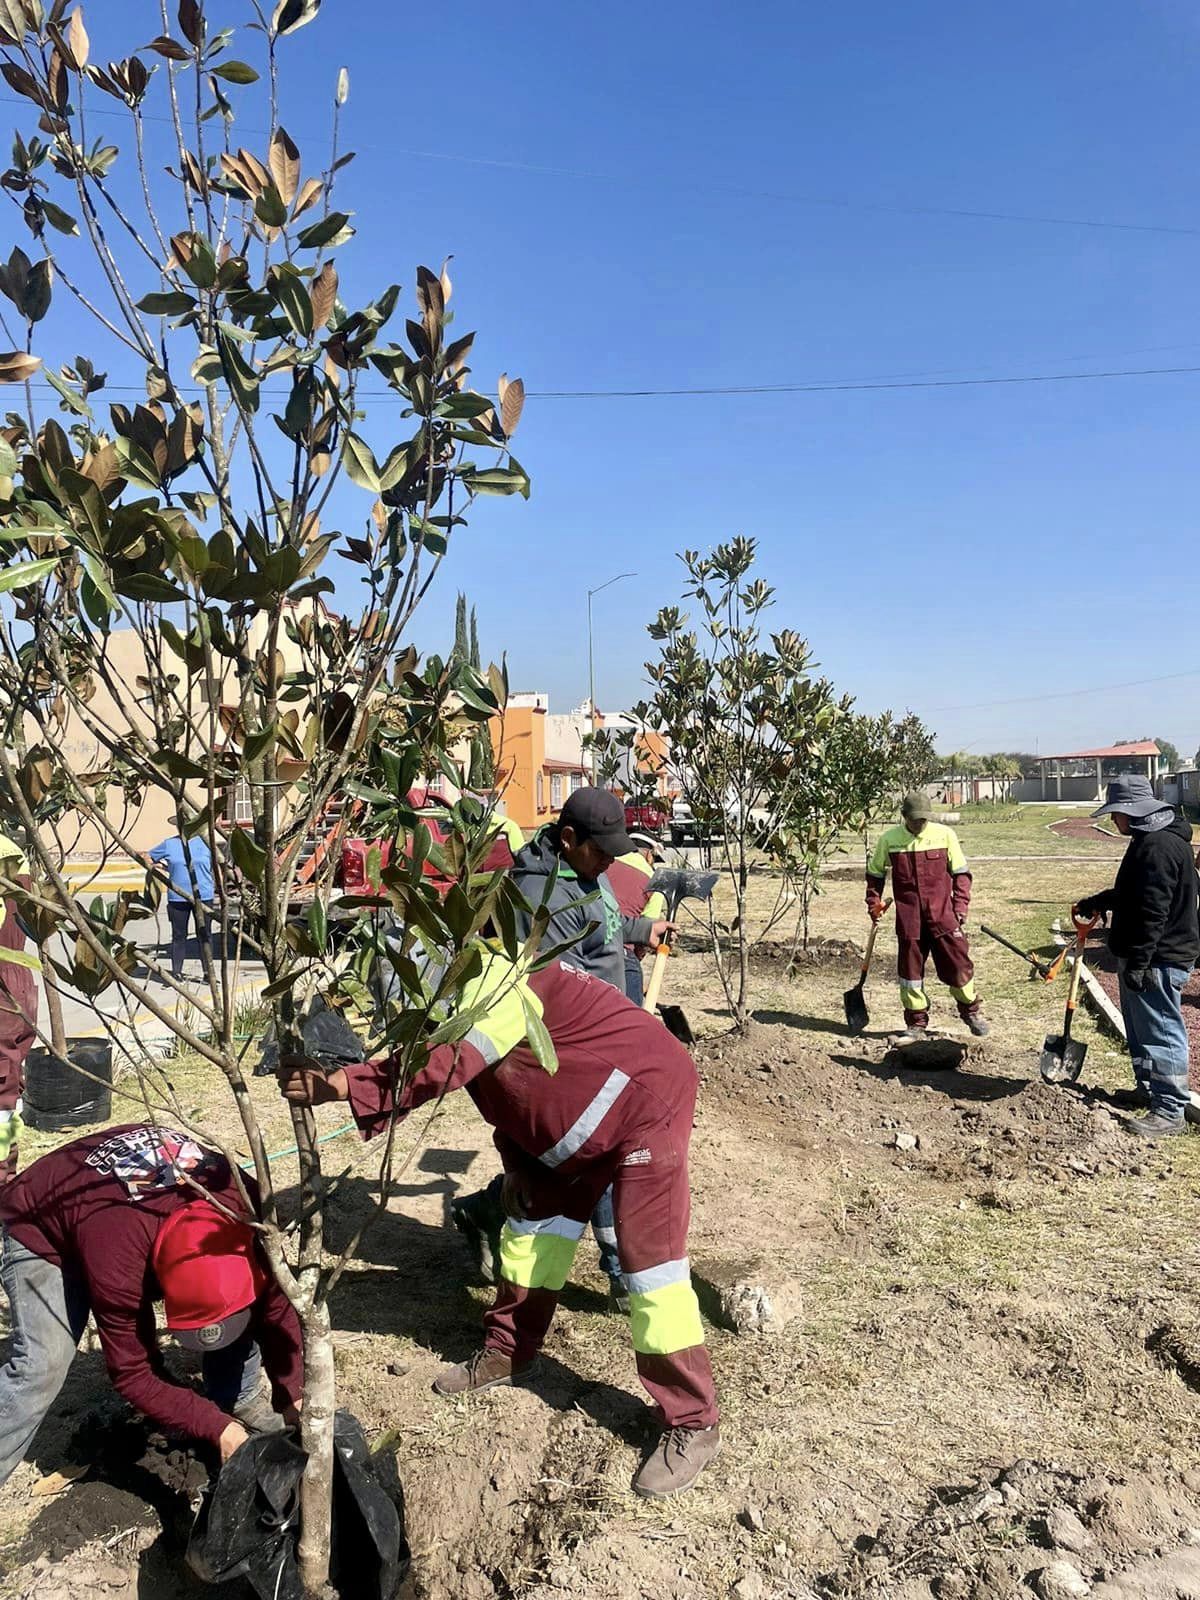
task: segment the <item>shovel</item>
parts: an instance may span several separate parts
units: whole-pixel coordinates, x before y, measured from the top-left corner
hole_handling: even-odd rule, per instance
[[[1052,981],[1057,975],[1065,959],[1067,947],[1063,948],[1050,965],[1038,960],[1035,956],[1023,950],[1002,934],[985,924],[981,924],[980,931],[1000,944],[1031,966],[1033,976],[1039,977],[1046,982]]]
[[[1040,1072],[1044,1081],[1054,1084],[1074,1082],[1078,1079],[1086,1056],[1087,1045],[1074,1040],[1071,1033],[1082,972],[1087,939],[1098,918],[1082,919],[1072,907],[1072,918],[1076,932],[1074,959],[1068,993],[1062,1035],[1048,1035],[1044,1042],[1040,1062]]]
[[[858,983],[852,988],[844,992],[843,1001],[846,1020],[852,1031],[861,1032],[869,1023],[869,1013],[866,1005],[864,989],[871,963],[880,920],[892,903],[889,899],[883,903],[880,918],[873,921],[866,945]]]

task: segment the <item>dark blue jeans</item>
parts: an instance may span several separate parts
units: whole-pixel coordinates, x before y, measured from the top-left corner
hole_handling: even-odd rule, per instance
[[[1125,980],[1126,963],[1119,964],[1121,1006],[1136,1084],[1149,1096],[1152,1110],[1173,1121],[1181,1120],[1189,1101],[1189,1050],[1187,1033],[1182,1014],[1182,992],[1191,974],[1188,969],[1158,964],[1147,969],[1146,987],[1140,991],[1130,988]]]
[[[636,1005],[642,1006],[644,999],[643,971],[640,959],[627,947],[625,951],[625,989],[627,997]]]
[[[184,974],[184,964],[187,952],[189,926],[194,919],[199,941],[211,948],[211,942],[208,905],[198,910],[189,900],[168,901],[168,916],[171,933],[171,968],[174,977],[181,978]]]

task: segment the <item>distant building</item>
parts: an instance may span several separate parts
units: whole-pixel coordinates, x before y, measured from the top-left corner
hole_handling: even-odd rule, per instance
[[[507,816],[528,832],[553,819],[561,809],[569,794],[591,782],[592,760],[584,742],[592,727],[592,712],[588,701],[566,713],[550,713],[548,693],[535,691],[512,692],[502,716],[491,719],[491,729],[496,769],[496,784]],[[665,743],[658,734],[645,733],[638,744],[645,753],[637,762],[642,773],[651,770],[662,793],[666,795]],[[595,712],[596,728],[615,728],[634,725],[624,713]],[[629,775],[619,778],[617,787],[627,790],[632,787]]]
[[[1103,797],[1106,784],[1119,775],[1132,773],[1147,777],[1152,784],[1157,784],[1160,774],[1160,750],[1154,741],[1140,741],[1131,743],[1038,758],[1039,778],[1022,785],[1019,798],[1098,804]]]

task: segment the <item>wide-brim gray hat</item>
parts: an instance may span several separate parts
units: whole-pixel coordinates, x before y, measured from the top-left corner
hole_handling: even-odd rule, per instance
[[[1127,774],[1115,779],[1107,785],[1105,803],[1091,815],[1096,819],[1116,812],[1139,818],[1167,809],[1168,803],[1155,794],[1148,778],[1134,774]]]

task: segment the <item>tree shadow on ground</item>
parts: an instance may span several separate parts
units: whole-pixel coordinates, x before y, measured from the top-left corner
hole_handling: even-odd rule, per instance
[[[335,1330],[406,1338],[447,1362],[462,1361],[481,1346],[483,1309],[490,1300],[490,1288],[482,1286],[462,1239],[450,1226],[439,1227],[390,1209],[376,1215],[357,1256],[358,1265],[343,1275],[332,1298],[331,1313]],[[537,1372],[526,1385],[557,1410],[580,1408],[627,1444],[643,1443],[651,1413],[637,1397],[606,1383],[580,1376],[553,1356],[543,1355]],[[362,1177],[343,1184],[327,1224],[327,1245],[336,1251],[369,1213],[377,1213],[378,1184]],[[606,1296],[583,1284],[569,1281],[559,1300],[564,1310],[576,1313],[605,1311]],[[436,1178],[425,1186],[406,1185],[410,1195],[443,1193],[446,1203],[456,1190],[447,1180]],[[632,1375],[635,1355],[628,1344],[628,1364]],[[587,1240],[581,1246],[581,1261],[586,1263]]]
[[[786,1026],[800,1031],[821,1033],[848,1038],[858,1038],[869,1041],[882,1042],[900,1029],[899,1021],[890,1029],[859,1030],[852,1029],[843,1017],[807,1015],[795,1012],[770,1009],[760,1009],[751,1012],[751,1020],[766,1025]]]

